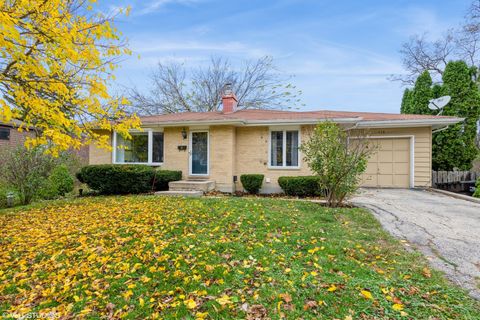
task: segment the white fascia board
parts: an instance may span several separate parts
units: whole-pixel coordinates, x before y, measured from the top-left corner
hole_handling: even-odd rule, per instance
[[[239,120],[206,120],[204,121],[176,121],[160,122],[156,122],[142,123],[141,126],[144,127],[150,127],[154,126],[165,127],[176,127],[183,126],[187,127],[192,126],[197,126],[220,125],[243,125],[245,121]]]
[[[337,123],[356,123],[361,119],[357,118],[321,118],[317,119],[290,119],[268,120],[250,120],[246,121],[245,126],[273,125],[271,126],[285,125],[307,125],[311,124],[313,125],[317,124],[321,122],[329,121]]]
[[[301,125],[316,124],[320,122],[329,121],[337,123],[357,123],[361,118],[320,118],[318,119],[289,119],[267,120],[244,120],[240,119],[230,120],[215,120],[193,121],[178,121],[160,122],[156,122],[142,123],[142,127],[149,128],[157,126],[162,127],[195,126],[204,125],[202,126],[215,125],[224,125],[247,126],[258,126],[281,125]]]
[[[458,123],[464,120],[464,118],[456,118],[446,119],[440,118],[438,119],[430,119],[408,120],[395,120],[373,121],[361,121],[357,124],[357,128],[384,128],[391,127],[395,128],[404,127],[412,127],[431,126],[437,128],[439,128]]]

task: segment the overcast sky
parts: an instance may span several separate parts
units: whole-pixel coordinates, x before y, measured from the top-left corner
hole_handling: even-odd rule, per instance
[[[209,0],[110,0],[103,2],[103,10],[113,10],[117,6],[131,5],[132,10],[129,18],[121,17],[117,25],[127,38],[134,54],[125,61],[117,74],[117,83],[123,85],[134,85],[141,88],[148,86],[148,75],[159,61],[175,60],[192,65],[204,65],[211,55],[229,57],[234,63],[246,59],[254,59],[266,55],[272,56],[280,70],[287,75],[293,75],[291,82],[303,91],[302,99],[306,110],[320,109],[387,112],[398,113],[403,89],[401,84],[387,80],[389,75],[403,72],[399,50],[401,44],[415,33],[427,32],[432,37],[439,36],[449,28],[459,26],[471,0],[361,0],[280,0],[276,1],[262,0],[233,1]]]

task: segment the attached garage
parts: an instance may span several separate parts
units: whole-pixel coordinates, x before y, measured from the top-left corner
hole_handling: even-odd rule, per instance
[[[413,178],[414,174],[413,170],[414,166],[413,148],[414,140],[414,136],[409,137],[372,137],[371,142],[375,150],[369,159],[366,171],[362,178],[362,185],[369,187],[409,188],[414,186]]]

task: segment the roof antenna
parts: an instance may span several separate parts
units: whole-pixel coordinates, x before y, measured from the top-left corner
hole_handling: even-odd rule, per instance
[[[441,115],[442,111],[443,113],[443,108],[450,102],[451,98],[451,96],[446,95],[448,96],[443,96],[439,98],[429,100],[428,108],[431,110],[435,111],[439,111],[437,115]]]

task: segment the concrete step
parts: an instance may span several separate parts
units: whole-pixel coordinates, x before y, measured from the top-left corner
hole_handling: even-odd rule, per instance
[[[163,196],[167,196],[186,197],[190,197],[195,198],[202,197],[204,193],[201,191],[159,191],[154,193],[156,194],[155,195]]]
[[[207,192],[213,190],[215,187],[215,181],[207,180],[183,180],[179,181],[173,181],[169,182],[169,191],[196,191]]]

